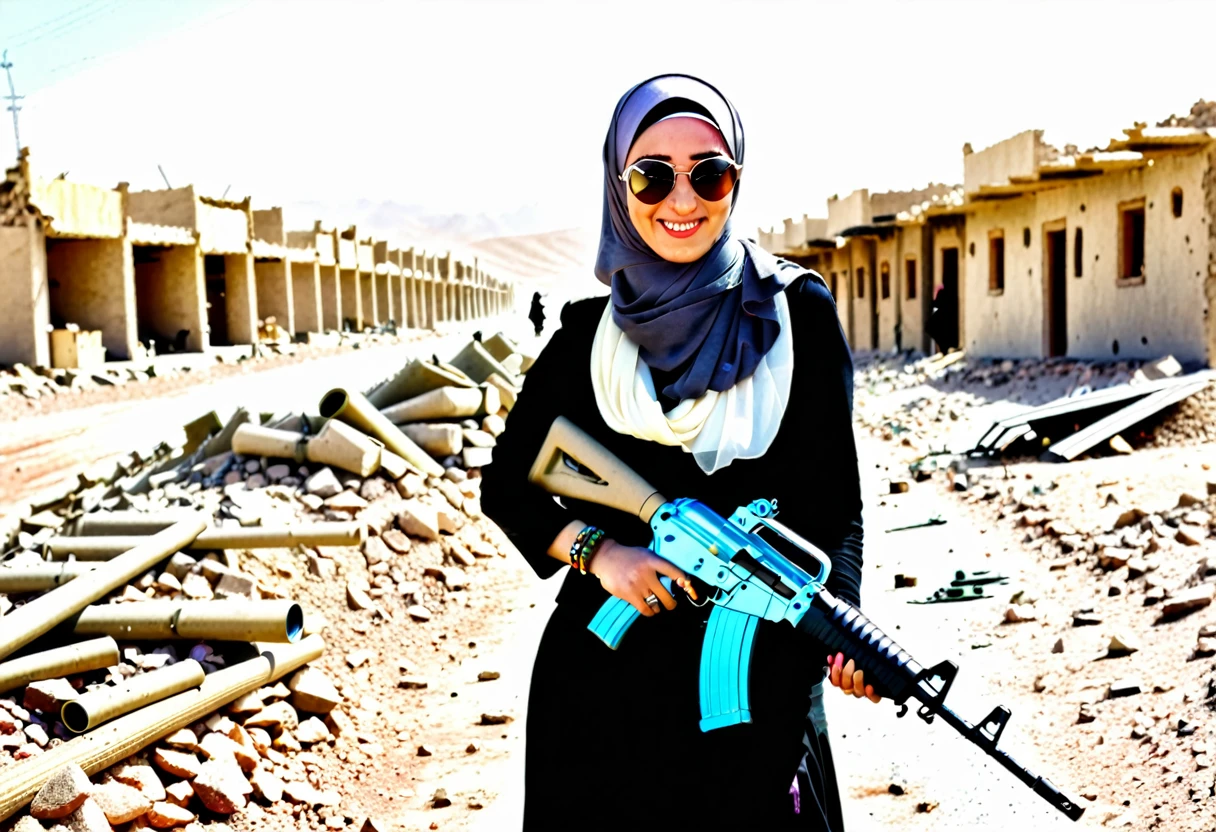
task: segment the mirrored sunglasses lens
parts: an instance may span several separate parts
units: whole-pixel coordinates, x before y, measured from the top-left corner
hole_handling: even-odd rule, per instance
[[[691,173],[691,183],[694,190],[702,199],[712,202],[719,201],[731,193],[737,181],[738,171],[727,158],[716,158],[700,161]]]
[[[628,180],[630,191],[641,202],[652,205],[661,202],[671,191],[674,186],[674,178],[672,168],[660,162],[650,161],[641,161],[630,169]]]

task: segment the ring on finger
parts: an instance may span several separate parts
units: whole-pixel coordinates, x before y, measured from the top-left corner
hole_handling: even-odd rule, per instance
[[[661,607],[660,602],[656,594],[651,593],[644,598],[644,602],[655,612],[658,612]]]

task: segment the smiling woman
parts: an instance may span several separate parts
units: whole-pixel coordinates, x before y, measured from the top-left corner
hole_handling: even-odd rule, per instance
[[[879,698],[851,663],[778,624],[759,621],[751,671],[751,711],[741,724],[704,733],[698,721],[699,657],[711,605],[697,604],[691,579],[649,549],[650,528],[635,517],[571,498],[560,505],[527,479],[553,419],[563,415],[666,494],[695,497],[724,515],[762,495],[799,508],[786,522],[832,558],[828,590],[858,605],[862,536],[857,463],[850,420],[853,369],[831,297],[820,275],[776,258],[733,234],[730,218],[740,192],[744,144],[740,117],[722,93],[695,77],[667,74],[633,87],[618,103],[603,149],[604,210],[595,277],[611,287],[611,296],[566,304],[559,328],[533,366],[482,481],[483,512],[499,524],[542,578],[570,565],[534,665],[527,726],[525,829],[616,830],[674,822],[702,829],[840,830],[840,809],[821,699],[824,678],[854,697]],[[588,623],[610,595],[627,602],[648,620],[612,651],[588,632]],[[707,775],[723,787],[722,799],[702,800]]]

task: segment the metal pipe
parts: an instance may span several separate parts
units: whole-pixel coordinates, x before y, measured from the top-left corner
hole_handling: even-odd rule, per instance
[[[207,528],[187,549],[195,551],[230,549],[289,548],[297,546],[342,546],[359,545],[364,541],[365,526],[354,522],[335,522],[278,527]],[[47,547],[53,560],[63,560],[73,554],[78,561],[106,561],[146,539],[140,536],[108,536],[76,537],[62,536],[48,540]]]
[[[96,567],[94,563],[66,562],[64,563],[46,564],[24,567],[0,567],[0,592],[15,593],[42,591],[55,588]]]
[[[381,442],[391,451],[399,455],[416,468],[429,475],[442,476],[445,470],[377,410],[361,393],[335,388],[327,393],[320,402],[319,411],[324,418],[339,419],[368,434]]]
[[[420,360],[414,358],[392,378],[382,384],[368,395],[368,400],[376,407],[381,409],[444,386],[465,387],[472,387],[476,384],[463,374],[451,368]]]
[[[6,770],[6,776],[0,780],[0,822],[5,821],[29,802],[50,777],[65,765],[75,763],[91,776],[134,754],[159,739],[206,716],[246,694],[273,682],[322,655],[325,641],[315,634],[291,645],[267,645],[259,656],[210,674],[197,689],[191,689],[119,718],[91,732]]]
[[[120,662],[119,648],[112,637],[102,637],[18,658],[0,664],[0,693],[24,686],[33,681],[63,677],[116,665]]]
[[[245,455],[292,459],[300,462],[307,461],[335,466],[368,477],[379,468],[382,445],[374,439],[344,423],[331,420],[326,422],[316,436],[306,436],[299,432],[255,426],[250,424],[242,425],[233,436],[232,447],[235,452]]]
[[[139,544],[91,572],[87,581],[71,581],[17,608],[4,617],[4,625],[0,634],[0,658],[4,658],[31,641],[47,632],[63,621],[191,543],[207,525],[200,515],[194,519],[181,521],[158,533],[142,540]]]
[[[137,604],[102,604],[89,606],[82,610],[73,623],[73,632],[77,635],[108,635],[125,640],[151,640],[174,639],[283,642],[294,642],[300,638],[303,630],[303,610],[297,602],[272,600],[258,601],[239,600],[235,601],[149,601]]]
[[[82,733],[123,714],[202,684],[206,675],[200,663],[191,658],[136,677],[122,684],[86,693],[76,699],[63,703],[60,716],[65,726],[74,733]]]

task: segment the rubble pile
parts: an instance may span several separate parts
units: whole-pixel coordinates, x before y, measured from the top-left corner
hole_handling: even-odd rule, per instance
[[[325,673],[322,637],[338,619],[354,633],[370,633],[381,625],[420,623],[473,603],[468,592],[477,572],[511,546],[480,511],[480,466],[488,462],[530,361],[504,335],[472,342],[450,362],[416,360],[367,395],[338,389],[322,400],[321,411],[336,392],[350,404],[330,419],[309,414],[259,415],[240,410],[224,424],[212,413],[184,427],[185,443],[131,455],[110,470],[83,473],[73,488],[38,498],[7,531],[0,580],[0,631],[17,629],[24,607],[57,598],[56,592],[103,581],[138,549],[194,521],[201,529],[146,568],[90,604],[73,606],[59,628],[15,657],[0,636],[0,822],[32,800],[18,826],[25,832],[108,832],[114,825],[180,829],[232,816],[256,823],[280,814],[290,824],[339,829],[356,822],[377,827],[354,798],[324,785],[323,764],[330,756],[352,765],[384,754],[382,706],[360,680],[373,650],[356,650],[345,656],[354,680]],[[123,759],[77,758],[72,737],[112,731],[122,740]],[[279,657],[260,683],[238,689],[226,680],[261,661],[265,649]],[[400,690],[414,692],[428,686],[402,658]],[[273,455],[250,453],[245,447],[283,438]],[[390,722],[399,743],[412,743],[405,722]],[[485,714],[481,724],[493,727],[511,721],[506,714]],[[410,638],[397,631],[387,637],[400,646]],[[485,670],[478,679],[495,680],[499,672]]]
[[[252,366],[286,356],[317,357],[334,349],[355,349],[398,343],[405,339],[405,333],[390,327],[371,329],[361,333],[348,332],[334,333],[332,338],[319,338],[310,343],[293,343],[275,323],[272,317],[260,324],[262,340],[237,356],[221,351],[214,354],[214,363],[200,366],[185,362],[153,361],[154,355],[150,351],[145,361],[109,362],[92,367],[71,368],[33,367],[20,363],[8,367],[0,366],[0,399],[13,395],[32,401],[101,388],[124,386],[131,383],[144,383],[157,378],[174,378],[193,373],[208,372],[218,365]]]
[[[1192,107],[1189,113],[1182,116],[1172,115],[1158,123],[1157,127],[1181,127],[1202,129],[1207,128],[1216,128],[1216,100],[1210,102],[1200,98]]]

